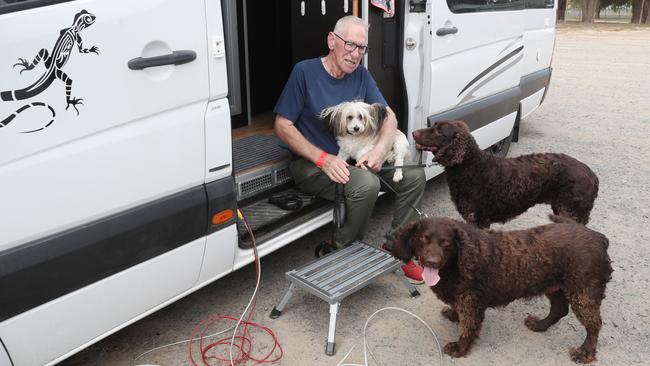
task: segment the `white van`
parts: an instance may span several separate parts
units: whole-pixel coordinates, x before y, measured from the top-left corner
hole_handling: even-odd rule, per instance
[[[0,163],[0,365],[37,365],[54,363],[254,260],[249,236],[233,214],[239,208],[254,228],[260,255],[265,255],[332,221],[331,204],[301,194],[302,208],[296,211],[284,210],[268,202],[269,195],[296,191],[287,168],[290,155],[272,134],[272,109],[295,61],[326,54],[325,36],[340,16],[356,12],[371,24],[368,55],[365,61],[406,134],[444,118],[466,119],[481,147],[505,154],[521,120],[542,102],[550,79],[555,29],[554,0],[496,0],[398,1],[393,18],[365,1],[351,0],[163,0],[115,1],[33,0],[0,0]],[[430,161],[430,156],[412,150],[420,161]],[[427,178],[440,174],[441,168],[429,168]]]

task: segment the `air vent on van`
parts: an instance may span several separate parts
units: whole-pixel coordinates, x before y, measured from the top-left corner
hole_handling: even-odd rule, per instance
[[[291,153],[286,149],[281,146],[281,142],[277,137],[270,135],[257,135],[242,138],[233,141],[233,157],[235,181],[238,195],[237,200],[244,199],[291,181],[292,179],[288,166],[291,160]]]
[[[268,173],[241,183],[238,186],[238,190],[239,198],[243,198],[254,195],[254,194],[265,190],[269,188],[273,187],[273,173]]]
[[[289,182],[293,180],[288,167],[288,162],[271,166],[261,167],[242,175],[235,176],[235,181],[237,188],[238,200],[244,199]]]

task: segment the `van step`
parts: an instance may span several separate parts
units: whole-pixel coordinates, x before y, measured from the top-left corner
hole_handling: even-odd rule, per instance
[[[269,165],[280,162],[288,162],[291,158],[291,152],[285,148],[281,147],[281,140],[273,135],[254,135],[241,138],[233,141],[233,167],[235,176],[240,175],[257,167]]]
[[[281,142],[276,136],[270,135],[254,135],[241,138],[233,141],[233,168],[237,192],[237,201],[241,200],[263,192],[291,181],[292,178],[288,168],[292,155],[288,150],[280,146]]]
[[[380,276],[390,272],[396,272],[413,297],[420,295],[417,289],[411,284],[406,279],[401,268],[401,262],[385,251],[360,241],[355,241],[346,247],[335,251],[321,258],[285,273],[290,285],[287,291],[276,307],[272,310],[270,317],[274,319],[279,317],[293,294],[296,288],[300,288],[322,299],[330,304],[330,318],[326,349],[326,355],[333,355],[335,351],[336,318],[341,301],[346,297],[363,288]]]
[[[401,262],[385,251],[360,241],[356,241],[344,248],[335,251],[324,257],[286,273],[286,279],[330,304],[338,302],[352,293],[364,287],[370,282],[382,274],[395,271],[401,266]]]
[[[278,227],[291,222],[290,227],[295,227],[296,223],[291,221],[299,217],[301,222],[305,222],[311,213],[317,210],[319,214],[331,208],[331,202],[307,194],[300,191],[296,187],[291,187],[275,194],[275,196],[282,195],[293,195],[299,199],[302,203],[302,207],[297,210],[286,210],[279,207],[275,204],[269,202],[270,196],[265,197],[240,208],[258,242],[261,242],[268,232],[277,232]],[[250,248],[252,244],[244,223],[238,220],[237,225],[240,240],[239,247],[245,249]]]

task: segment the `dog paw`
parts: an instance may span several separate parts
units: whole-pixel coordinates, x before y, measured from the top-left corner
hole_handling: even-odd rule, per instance
[[[591,352],[587,350],[582,347],[578,348],[571,348],[570,352],[570,356],[573,361],[577,363],[589,363],[596,360],[595,353],[596,352]]]
[[[547,330],[548,328],[539,318],[533,315],[529,315],[526,319],[525,321],[525,325],[532,331],[537,332],[542,332]]]
[[[400,182],[403,178],[403,173],[401,171],[397,171],[394,173],[393,180],[395,183]]]
[[[451,343],[447,343],[444,347],[444,352],[450,356],[453,357],[457,358],[459,357],[463,357],[467,355],[467,349],[460,344],[460,342],[449,342]]]
[[[447,319],[453,322],[458,322],[459,318],[458,319],[458,314],[450,307],[446,306],[441,310],[441,314]]]

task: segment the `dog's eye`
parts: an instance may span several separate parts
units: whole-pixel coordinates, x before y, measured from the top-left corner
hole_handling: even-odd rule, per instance
[[[360,119],[362,119],[362,115],[360,113],[357,118]]]
[[[347,116],[347,119],[348,121],[353,119],[355,117],[351,116]]]

